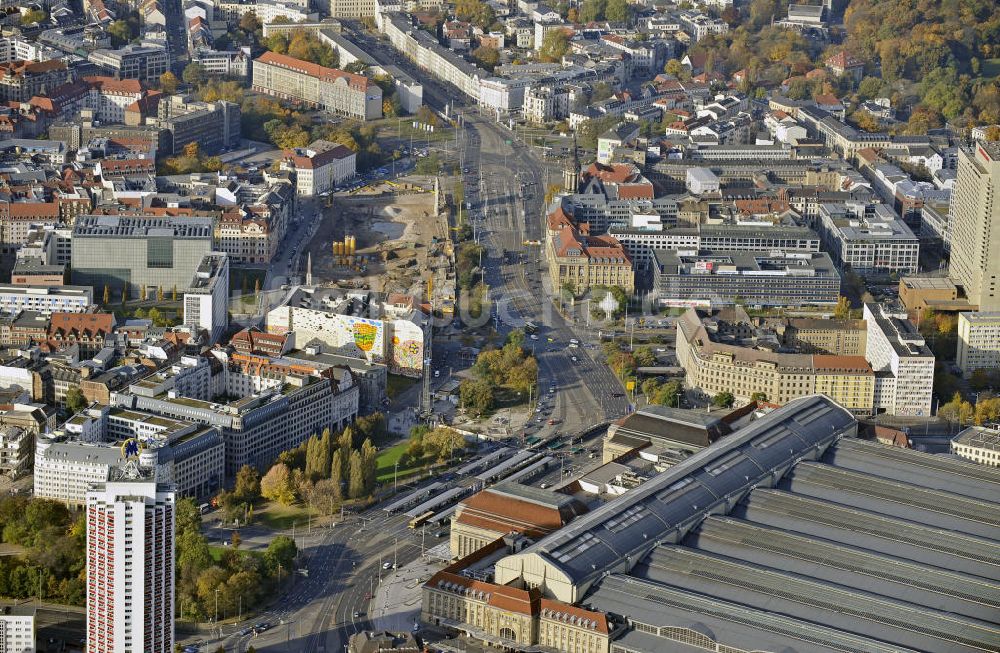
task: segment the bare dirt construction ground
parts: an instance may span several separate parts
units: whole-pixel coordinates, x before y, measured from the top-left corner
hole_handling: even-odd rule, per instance
[[[433,192],[399,191],[384,183],[367,193],[336,195],[331,206],[324,210],[324,220],[309,247],[312,257],[313,283],[346,287],[366,287],[376,291],[405,293],[420,296],[425,284],[427,271],[446,264],[450,246],[447,237],[448,222],[435,212]],[[335,254],[334,243],[343,242],[345,236],[354,236],[356,242],[354,256]]]

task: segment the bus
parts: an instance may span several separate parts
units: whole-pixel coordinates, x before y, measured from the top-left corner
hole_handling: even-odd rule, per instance
[[[417,516],[410,520],[409,525],[409,529],[414,529],[418,528],[424,524],[434,515],[434,511],[430,510]]]

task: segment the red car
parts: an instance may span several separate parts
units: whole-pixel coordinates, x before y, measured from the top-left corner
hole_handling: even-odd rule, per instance
[[[562,421],[559,419],[553,418],[548,420],[548,425],[556,425],[560,423]]]

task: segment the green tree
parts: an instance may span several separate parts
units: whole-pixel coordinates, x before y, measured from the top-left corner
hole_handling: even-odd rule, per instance
[[[20,21],[22,25],[30,25],[36,23],[41,23],[49,19],[47,14],[44,10],[34,9],[28,11],[21,15],[21,19]]]
[[[206,81],[208,76],[205,67],[199,63],[192,62],[185,67],[182,73],[182,78],[184,82],[193,86],[198,86],[202,84]]]
[[[250,34],[262,28],[261,22],[257,15],[253,10],[242,15],[239,22],[239,28],[246,33]]]
[[[343,481],[344,477],[343,472],[344,465],[342,452],[339,448],[334,451],[332,458],[330,480],[336,489],[334,494],[339,502],[343,495]]]
[[[579,10],[579,18],[583,23],[587,23],[604,19],[607,5],[607,0],[585,0],[582,6]]]
[[[495,399],[493,385],[484,379],[465,379],[460,383],[459,392],[462,406],[474,414],[480,416],[492,409]]]
[[[850,302],[846,296],[839,296],[833,315],[835,319],[845,319],[849,318],[851,309]]]
[[[272,574],[276,574],[280,565],[285,573],[292,573],[294,561],[297,555],[297,548],[294,541],[289,537],[285,535],[277,535],[269,544],[263,555],[265,563]]]
[[[657,363],[655,355],[650,346],[642,346],[636,348],[633,353],[633,357],[638,367],[646,367],[653,366]]]
[[[712,399],[712,405],[721,408],[728,408],[732,407],[735,401],[735,396],[730,392],[724,391],[715,395]]]
[[[110,37],[114,47],[119,47],[128,43],[135,35],[130,24],[126,20],[120,19],[111,23],[106,30]]]
[[[653,403],[669,407],[679,407],[679,403],[680,397],[683,393],[683,386],[678,380],[670,380],[658,389],[653,399]]]
[[[377,450],[370,440],[366,439],[362,444],[360,455],[362,461],[363,479],[363,483],[366,493],[370,493],[374,490],[376,481],[377,455]]]
[[[88,403],[78,385],[73,385],[68,388],[65,398],[65,402],[68,410],[75,414],[87,407]]]
[[[754,392],[751,396],[751,401],[756,402],[767,402],[768,400],[766,393],[762,392]]]
[[[500,52],[495,48],[482,46],[472,51],[471,55],[481,67],[491,72],[495,69],[499,62],[500,58]]]
[[[350,498],[355,499],[365,496],[365,476],[363,460],[359,451],[355,450],[351,452],[349,462],[348,491]]]
[[[249,465],[244,465],[237,472],[234,485],[233,492],[238,501],[251,504],[255,502],[260,498],[261,492],[261,481],[259,473],[256,468]]]
[[[605,17],[609,22],[618,23],[624,23],[628,22],[630,15],[629,7],[626,0],[607,0],[605,12]]]
[[[539,51],[539,59],[543,62],[559,62],[569,49],[569,38],[567,33],[561,28],[555,28],[547,31],[544,36]]]
[[[972,422],[975,414],[975,409],[971,403],[963,399],[960,393],[956,392],[950,401],[939,407],[938,415],[952,422],[957,422],[960,424],[967,424]]]
[[[105,284],[103,294],[103,303],[106,307],[110,302],[110,289],[109,285]]]

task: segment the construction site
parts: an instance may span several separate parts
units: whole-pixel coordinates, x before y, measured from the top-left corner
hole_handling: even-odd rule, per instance
[[[448,209],[435,191],[433,178],[417,178],[413,184],[381,184],[357,193],[332,197],[323,214],[323,221],[307,250],[312,258],[312,279],[315,284],[345,288],[364,287],[387,293],[396,292],[416,296],[426,301],[428,288],[432,288],[434,310],[446,313],[453,310],[455,281],[453,263],[453,248],[449,233]]]

